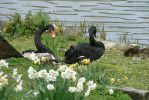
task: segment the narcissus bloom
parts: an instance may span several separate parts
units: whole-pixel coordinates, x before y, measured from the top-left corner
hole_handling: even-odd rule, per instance
[[[111,78],[110,82],[113,83],[116,81],[114,78]]]
[[[4,60],[0,60],[0,67],[4,67],[8,68],[8,63]]]
[[[111,96],[114,92],[113,89],[109,89],[108,91]]]
[[[91,63],[90,59],[83,59],[81,62],[86,65],[90,64]]]
[[[0,73],[0,88],[1,88],[6,85],[8,84],[8,80],[7,77],[6,79],[7,75],[2,75],[5,73],[1,72]]]
[[[54,90],[55,88],[53,84],[48,84],[47,87],[48,90]]]

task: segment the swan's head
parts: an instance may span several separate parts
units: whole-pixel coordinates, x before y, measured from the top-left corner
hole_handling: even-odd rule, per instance
[[[91,26],[88,31],[89,31],[89,33],[94,35],[95,38],[96,36],[97,28],[95,26]]]
[[[50,24],[52,25],[49,25],[48,29],[52,37],[55,38],[57,34],[59,29],[55,24]]]

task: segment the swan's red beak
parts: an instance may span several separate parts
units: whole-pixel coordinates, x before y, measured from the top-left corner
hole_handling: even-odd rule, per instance
[[[55,25],[53,23],[54,29],[50,29],[49,31],[53,38],[55,38],[58,32],[59,32],[59,28]]]
[[[56,34],[55,30],[51,30],[50,33],[53,38],[57,37],[56,36]]]

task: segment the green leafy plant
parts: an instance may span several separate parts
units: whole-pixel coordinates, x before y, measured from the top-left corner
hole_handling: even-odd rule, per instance
[[[106,32],[104,26],[99,30],[100,34],[100,39],[105,40],[106,40]]]
[[[98,67],[100,66],[97,66],[93,63],[87,66],[79,66],[77,70],[77,71],[79,74],[79,75],[83,76],[88,79],[92,79],[99,84],[103,85],[104,86],[109,84],[109,82],[105,74],[106,74],[105,71],[102,70]]]
[[[126,32],[122,34],[118,34],[120,35],[119,38],[119,42],[121,43],[125,43],[129,42],[128,33],[129,32]]]
[[[19,13],[15,13],[5,25],[4,27],[4,31],[5,35],[10,36],[16,37],[18,36],[25,35],[29,35],[34,34],[36,30],[40,27],[42,27],[50,23],[51,19],[50,18],[47,14],[48,13],[42,12],[38,12],[35,14],[34,15],[30,12],[28,12],[24,19],[23,19]]]
[[[6,85],[6,86],[0,88],[0,100],[8,100],[8,99],[10,92],[11,89],[9,88],[11,88],[10,85]]]

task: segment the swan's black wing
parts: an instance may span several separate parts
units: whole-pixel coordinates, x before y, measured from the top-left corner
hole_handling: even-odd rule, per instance
[[[103,55],[105,50],[103,48],[99,47],[91,46],[92,45],[85,43],[87,44],[81,45],[83,44],[76,46],[78,47],[76,47],[79,52],[80,52],[80,56],[84,56],[84,58],[90,59],[92,61],[98,59]]]
[[[74,46],[71,46],[65,53],[65,57],[64,62],[70,64],[74,63],[79,62],[81,58],[78,57],[81,55],[79,50]]]
[[[96,41],[94,37],[96,36],[96,34],[97,30],[95,26],[91,26],[89,30],[89,37],[90,43],[83,43],[78,45],[74,47],[69,47],[71,48],[67,50],[65,54],[65,62],[68,63],[73,63],[78,62],[85,58],[90,59],[91,61],[95,60],[99,58],[104,54],[105,48],[104,44],[102,42],[98,41]]]
[[[86,58],[91,60],[91,61],[99,59],[104,53],[104,49],[102,48],[93,46],[88,43],[85,43],[75,46],[69,48],[65,53],[65,63],[71,63],[69,64],[74,63],[82,61],[81,60]]]

